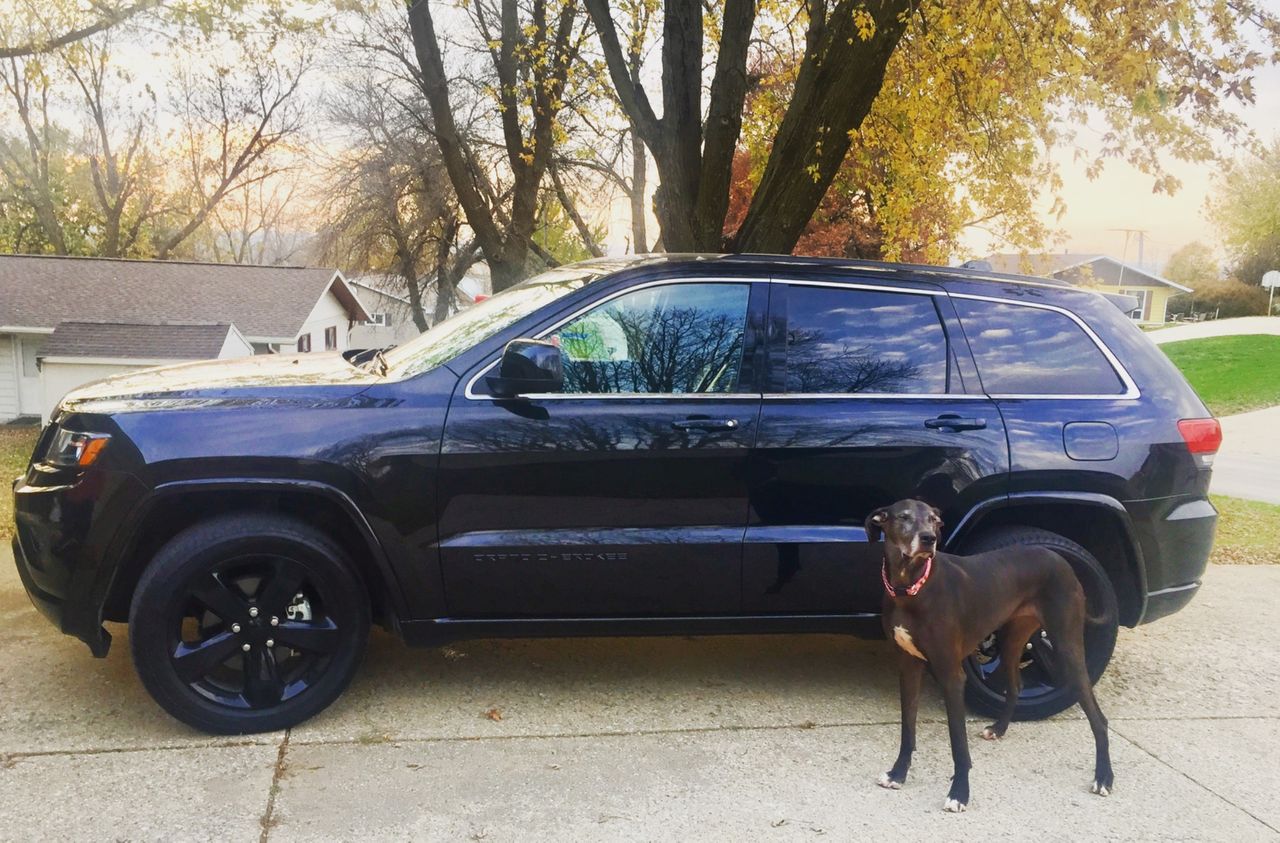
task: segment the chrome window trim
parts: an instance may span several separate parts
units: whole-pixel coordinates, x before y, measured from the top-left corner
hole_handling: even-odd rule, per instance
[[[1101,394],[1003,393],[989,393],[988,397],[995,399],[1024,400],[1128,400],[1140,398],[1141,393],[1132,377],[1116,356],[1094,331],[1075,314],[1064,308],[1053,305],[1015,300],[999,297],[970,294],[952,293],[951,298],[984,301],[1007,305],[1052,311],[1062,314],[1078,325],[1103,355],[1120,379],[1125,389],[1123,393]],[[965,320],[961,317],[960,321],[962,328]]]
[[[824,400],[859,399],[900,400],[904,399],[1009,400],[1131,400],[1141,397],[1141,392],[1125,367],[1095,332],[1073,312],[1059,306],[984,295],[948,292],[944,289],[928,290],[864,283],[857,281],[827,281],[773,276],[766,278],[735,276],[694,276],[681,278],[663,278],[624,288],[586,305],[534,335],[533,339],[541,339],[595,307],[631,292],[658,286],[694,283],[781,284],[863,290],[914,295],[943,296],[1046,310],[1062,314],[1078,325],[1104,356],[1125,387],[1124,393],[1096,394],[994,393],[986,394],[959,393],[927,394],[861,393],[836,394],[794,393],[528,393],[520,397],[532,400],[576,400],[580,399],[631,400],[741,400],[750,398]],[[464,398],[480,401],[511,400],[473,392],[474,385],[500,362],[500,355],[470,378],[464,390]],[[1059,290],[1065,288],[1046,284],[1037,285]]]
[[[784,276],[773,276],[768,279],[768,283],[779,283],[794,286],[806,286],[864,290],[868,291],[933,296],[946,296],[947,292],[943,289],[921,289],[880,285],[855,281],[846,282],[803,279],[791,279]]]
[[[990,397],[984,394],[958,393],[765,393],[762,397],[767,400],[791,399],[818,400],[882,399],[891,400],[919,399],[936,401],[943,400],[975,400],[986,401]]]

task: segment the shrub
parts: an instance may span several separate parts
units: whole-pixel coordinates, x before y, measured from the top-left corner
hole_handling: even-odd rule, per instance
[[[1212,314],[1217,311],[1219,318],[1260,315],[1267,315],[1268,291],[1257,286],[1246,284],[1235,279],[1204,280],[1196,285],[1194,292],[1170,299],[1170,313],[1205,312]]]

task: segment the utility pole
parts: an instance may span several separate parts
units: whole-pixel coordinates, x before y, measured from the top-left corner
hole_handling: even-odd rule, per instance
[[[1127,228],[1114,228],[1106,230],[1122,232],[1125,234],[1125,246],[1122,255],[1122,261],[1127,255],[1127,250],[1131,234],[1137,236],[1138,255],[1137,262],[1140,269],[1143,265],[1144,259],[1145,235],[1148,230]]]

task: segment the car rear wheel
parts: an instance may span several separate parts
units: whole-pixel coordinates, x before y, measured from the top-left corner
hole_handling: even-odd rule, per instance
[[[343,550],[326,535],[303,522],[268,513],[222,515],[183,530],[160,549],[138,583],[130,610],[130,644],[137,673],[154,699],[174,717],[202,731],[225,734],[243,734],[288,728],[320,712],[343,692],[355,672],[367,640],[370,612],[367,590]]]
[[[1096,683],[1107,667],[1115,646],[1119,623],[1118,601],[1110,579],[1095,557],[1082,546],[1058,534],[1037,528],[1005,527],[984,533],[965,543],[962,553],[969,555],[998,550],[1017,545],[1039,545],[1054,549],[1070,563],[1085,592],[1087,617],[1084,631],[1086,664],[1091,683]],[[1015,720],[1042,719],[1065,710],[1077,702],[1076,695],[1061,684],[1050,668],[1054,657],[1054,643],[1043,630],[1037,630],[1024,650],[1020,663],[1021,689],[1014,715]],[[1007,684],[1000,654],[1001,648],[998,633],[992,633],[982,643],[977,651],[965,659],[966,699],[972,708],[995,717],[999,716],[1005,704]]]

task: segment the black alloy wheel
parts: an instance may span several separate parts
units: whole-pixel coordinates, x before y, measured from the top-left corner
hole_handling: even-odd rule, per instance
[[[966,543],[962,552],[971,555],[1023,544],[1046,546],[1056,551],[1070,563],[1085,592],[1087,616],[1084,631],[1085,659],[1090,681],[1095,684],[1105,671],[1115,647],[1119,623],[1118,601],[1109,576],[1091,553],[1080,545],[1060,535],[1037,528],[1007,527],[991,530]],[[1046,718],[1069,708],[1077,702],[1077,695],[1058,681],[1054,643],[1044,630],[1037,630],[1024,647],[1019,663],[1021,688],[1014,716],[1014,720],[1033,720]],[[966,701],[973,708],[995,718],[1002,713],[1007,695],[1007,677],[1002,663],[999,633],[991,633],[964,662],[966,677]]]
[[[307,719],[331,703],[349,683],[368,637],[369,611],[367,591],[341,549],[324,534],[299,521],[268,514],[235,514],[212,519],[184,530],[161,549],[137,585],[130,616],[130,634],[135,666],[148,691],[171,715],[201,730],[218,733],[248,733],[286,728]]]

